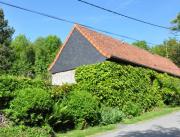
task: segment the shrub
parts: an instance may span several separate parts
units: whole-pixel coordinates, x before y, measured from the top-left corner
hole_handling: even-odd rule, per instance
[[[126,102],[123,107],[122,110],[124,113],[125,115],[126,113],[126,117],[129,118],[137,116],[141,114],[142,110],[141,106],[138,104],[134,104],[134,102]]]
[[[74,128],[75,126],[75,119],[73,115],[69,113],[69,109],[68,111],[66,104],[63,102],[69,103],[66,101],[70,93],[70,91],[72,91],[74,87],[74,85],[70,84],[63,84],[65,85],[57,86],[53,86],[51,92],[51,96],[55,102],[55,104],[53,106],[53,112],[49,118],[48,121],[49,125],[50,124],[54,131],[59,132],[57,131],[61,131],[63,132]]]
[[[58,132],[59,131],[63,132],[66,131],[70,130],[74,128],[75,128],[75,120],[73,115],[69,113],[68,109],[66,108],[68,107],[63,104],[59,102],[57,104],[56,102],[53,108],[53,112],[51,116],[49,118],[48,123],[50,124],[54,131]]]
[[[44,81],[36,79],[33,80],[28,78],[21,77],[17,77],[5,75],[1,76],[0,77],[0,109],[7,108],[9,104],[9,102],[13,99],[15,95],[15,91],[18,90],[26,88],[33,88],[33,87],[45,89],[49,87],[47,85]]]
[[[164,103],[167,105],[171,105],[173,106],[180,105],[180,79],[171,77],[167,75],[161,75],[163,74],[159,75],[158,74],[158,78],[157,76],[160,86],[161,86],[161,90],[160,88],[162,94]]]
[[[44,121],[47,115],[51,112],[53,100],[50,98],[50,94],[45,90],[37,88],[28,88],[18,91],[16,98],[10,103],[10,109],[6,111],[11,120],[12,120],[16,123],[20,124],[24,124],[30,126],[40,126],[45,123]]]
[[[77,128],[81,128],[82,129],[89,125],[92,126],[93,126],[99,123],[100,116],[99,109],[99,104],[95,97],[94,97],[89,93],[86,91],[81,91],[75,90],[75,91],[71,93],[66,103],[67,103],[67,108],[69,111],[70,115],[73,115],[75,119],[76,125]]]
[[[49,130],[46,129],[48,128],[40,128],[34,127],[32,128],[20,126],[15,126],[17,127],[10,127],[0,128],[0,136],[3,137],[49,137],[51,136]]]
[[[118,122],[122,121],[122,120],[124,116],[125,115],[121,112],[123,111],[118,110],[120,109],[116,107],[117,108],[108,107],[104,107],[104,105],[101,109],[101,124],[105,125],[118,123]]]
[[[89,93],[85,91],[79,91],[76,89],[75,89],[66,97],[68,98],[64,98],[62,102],[59,102],[55,104],[52,115],[50,118],[50,125],[56,130],[68,130],[74,128],[78,128],[82,129],[88,126],[88,125],[93,126],[99,123],[100,116],[99,107],[98,108],[99,104],[98,101]],[[61,128],[64,126],[64,129]]]
[[[99,101],[103,104],[110,107],[117,107],[121,110],[126,111],[126,116],[135,116],[147,111],[151,110],[152,108],[160,106],[164,104],[174,104],[178,105],[179,100],[180,93],[179,95],[180,90],[179,90],[180,80],[170,76],[166,74],[161,74],[157,72],[147,68],[137,67],[121,63],[122,64],[108,61],[100,63],[91,65],[84,66],[77,68],[76,73],[76,77],[77,85],[80,90],[85,90],[91,93],[98,98]],[[161,80],[162,75],[171,79],[176,80],[177,84],[170,82],[166,80]],[[165,92],[164,89],[168,88],[169,90]],[[167,95],[170,90],[171,94]],[[165,84],[167,81],[168,85]],[[165,102],[169,101],[169,103]]]

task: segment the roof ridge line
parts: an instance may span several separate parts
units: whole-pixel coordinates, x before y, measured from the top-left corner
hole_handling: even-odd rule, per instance
[[[138,47],[132,44],[130,44],[122,40],[120,40],[111,36],[101,33],[98,32],[92,29],[86,27],[79,24],[75,24],[76,28],[80,31],[78,32],[81,32],[82,35],[86,37],[85,38],[89,40],[90,43],[94,46],[95,46],[95,47],[99,52],[99,50],[96,45],[96,44],[93,43],[91,39],[90,37],[89,39],[88,35],[87,37],[85,33],[84,35],[84,32],[82,32],[80,27],[84,27],[83,28],[94,32],[99,34],[100,35],[104,36],[116,41],[117,42],[119,42],[126,46],[133,46],[133,47],[138,49],[149,53],[150,54],[154,55],[154,54],[144,49]],[[111,55],[107,56],[110,57],[111,57]]]
[[[109,58],[112,56],[110,55],[109,55],[106,53],[105,53],[99,48],[98,47],[92,40],[92,39],[87,36],[81,29],[80,27],[82,27],[86,29],[88,28],[82,26],[78,24],[76,24],[75,27],[88,41],[92,44],[94,48],[100,52],[100,54],[101,54],[106,57]]]

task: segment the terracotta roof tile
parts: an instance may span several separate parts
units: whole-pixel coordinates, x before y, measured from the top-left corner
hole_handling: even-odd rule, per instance
[[[94,31],[86,28],[79,25],[75,25],[75,27],[96,49],[103,55],[108,58],[114,57],[128,61],[132,63],[142,65],[159,71],[164,72],[180,77],[180,68],[179,68],[170,60],[164,57],[162,57],[158,55],[153,54],[147,51],[137,47],[120,41],[111,37]]]

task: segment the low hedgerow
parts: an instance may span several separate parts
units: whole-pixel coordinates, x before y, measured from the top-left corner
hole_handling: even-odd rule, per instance
[[[18,90],[26,88],[35,88],[33,87],[45,89],[49,88],[48,84],[42,80],[37,79],[33,79],[33,80],[29,78],[21,77],[17,77],[13,76],[3,75],[4,76],[0,76],[0,109],[3,109],[9,107],[9,103],[14,97],[16,93],[15,91]]]
[[[45,124],[45,120],[48,114],[50,114],[52,110],[53,100],[52,100],[48,91],[38,88],[27,88],[19,91],[17,91],[17,93],[16,98],[10,103],[10,107],[7,111],[6,109],[6,114],[7,114],[9,118],[17,124],[23,124],[29,126],[40,126],[44,124]]]
[[[150,69],[140,67],[136,67],[131,65],[115,63],[115,62],[106,61],[106,62],[90,65],[88,65],[77,68],[76,73],[76,77],[77,85],[79,90],[85,90],[97,97],[98,100],[103,104],[110,107],[117,107],[125,113],[127,117],[131,117],[139,115],[156,107],[161,106],[165,104],[170,105],[179,105],[180,89],[179,87],[180,83],[180,79],[164,74],[159,73]]]

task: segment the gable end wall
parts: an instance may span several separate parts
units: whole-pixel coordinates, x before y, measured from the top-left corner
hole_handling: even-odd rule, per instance
[[[75,69],[76,67],[88,64],[92,64],[105,61],[106,59],[106,57],[105,57],[98,52],[94,47],[78,30],[74,29],[74,30],[66,44],[56,62],[52,68],[51,71],[52,74],[63,72]]]

